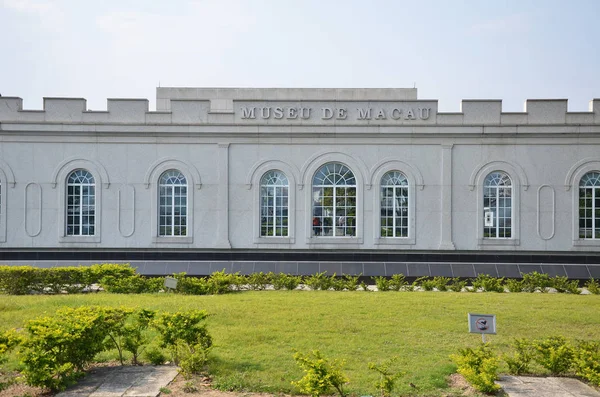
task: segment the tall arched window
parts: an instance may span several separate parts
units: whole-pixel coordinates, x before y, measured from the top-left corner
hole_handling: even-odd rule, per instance
[[[408,181],[405,175],[398,171],[389,171],[381,178],[381,237],[400,237],[405,238],[409,236],[409,210]]]
[[[66,236],[90,236],[95,235],[95,226],[96,222],[95,217],[96,208],[95,203],[95,182],[94,178],[90,172],[84,169],[79,169],[70,173],[67,178],[67,195],[66,218]]]
[[[483,238],[512,238],[512,183],[510,177],[506,173],[499,171],[494,171],[487,175],[484,181],[483,210],[484,233]]]
[[[586,239],[600,239],[600,171],[593,171],[585,174],[581,179],[579,185],[579,238]]]
[[[287,237],[289,234],[288,227],[289,223],[288,212],[289,184],[288,179],[284,173],[278,170],[271,170],[264,174],[261,180],[260,200],[261,226],[260,233],[261,237],[269,237],[273,236],[282,237]]]
[[[159,236],[187,236],[187,182],[185,177],[179,170],[168,170],[161,175],[159,179],[159,228],[158,232]]]
[[[313,203],[312,211],[313,217],[312,222],[313,236],[356,236],[356,180],[351,170],[343,164],[337,163],[327,163],[317,170],[313,179],[312,193]]]

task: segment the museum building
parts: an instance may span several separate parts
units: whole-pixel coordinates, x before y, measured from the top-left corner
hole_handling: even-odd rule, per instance
[[[588,112],[568,112],[566,99],[526,100],[524,112],[503,112],[501,100],[462,100],[460,113],[439,112],[437,100],[417,99],[417,89],[197,88],[157,88],[156,112],[145,99],[108,99],[107,111],[90,111],[82,98],[44,98],[43,110],[23,110],[21,97],[0,97],[0,264],[54,266],[128,261],[146,275],[160,275],[183,271],[195,276],[219,271],[341,274],[472,277],[482,273],[513,278],[532,271],[583,279],[600,276],[600,99],[591,100]]]

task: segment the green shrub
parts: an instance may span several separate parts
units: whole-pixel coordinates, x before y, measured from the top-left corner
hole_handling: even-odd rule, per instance
[[[107,276],[103,277],[100,283],[101,287],[106,291],[110,293],[130,294],[151,293],[158,292],[164,286],[164,278],[150,278],[137,274],[130,276],[121,277]]]
[[[358,289],[359,285],[359,280],[361,275],[351,276],[353,275],[344,275],[343,279],[344,289],[348,290],[349,291],[355,291]]]
[[[449,282],[450,282],[450,278],[446,277],[439,276],[435,276],[432,281],[435,287],[438,291],[447,291]]]
[[[209,284],[207,280],[203,278],[191,277],[187,277],[185,272],[173,274],[173,278],[177,279],[177,284],[175,292],[187,295],[205,295],[209,294]]]
[[[549,371],[553,375],[558,375],[566,373],[573,363],[574,355],[574,348],[568,343],[564,337],[560,336],[553,336],[548,338],[534,341],[533,344],[536,354],[534,358],[536,362]]]
[[[190,310],[190,311],[171,313],[163,313],[155,319],[153,325],[159,331],[161,347],[169,349],[175,362],[182,366],[182,370],[188,374],[196,373],[199,367],[204,365],[207,359],[209,350],[212,345],[212,339],[207,330],[204,321],[209,315],[203,310]]]
[[[322,395],[330,395],[334,390],[342,397],[347,396],[343,389],[344,385],[348,382],[348,379],[342,370],[344,363],[337,360],[330,361],[323,357],[319,350],[315,350],[310,354],[305,355],[299,352],[294,353],[294,359],[299,367],[303,370],[305,374],[303,378],[298,381],[293,381],[292,384],[298,387],[301,392],[316,397]]]
[[[395,274],[391,276],[389,283],[390,290],[397,291],[399,291],[403,289],[407,284],[406,277],[402,274]]]
[[[362,290],[362,291],[367,292],[371,292],[370,288],[369,290],[369,286],[364,280],[362,281],[361,281],[359,285]]]
[[[392,364],[397,360],[397,356],[380,364],[376,364],[371,362],[368,364],[368,368],[379,374],[379,378],[374,385],[380,393],[381,397],[390,397],[392,393],[395,386],[396,380],[404,375],[404,373],[395,371],[391,369]]]
[[[467,285],[467,280],[462,280],[458,277],[455,277],[450,280],[448,287],[451,291],[456,292],[460,292],[464,290],[462,289],[465,289]]]
[[[589,292],[596,295],[600,294],[600,283],[596,280],[594,278],[590,278],[592,279],[587,280],[584,286]]]
[[[99,283],[101,279],[107,276],[111,276],[117,278],[128,277],[132,276],[136,273],[136,269],[130,266],[130,264],[116,264],[107,263],[103,264],[95,264],[90,267],[90,277],[89,284]]]
[[[378,291],[389,291],[390,289],[390,280],[384,276],[375,276],[377,277],[372,277],[372,279],[377,287]]]
[[[576,375],[581,377],[591,383],[597,386],[600,386],[600,342],[594,341],[579,341],[575,350],[575,354],[573,362]]]
[[[478,274],[476,278],[472,280],[472,286],[475,291],[480,290],[486,292],[497,292],[499,293],[504,292],[504,285],[503,287],[504,278],[493,277],[489,275],[485,274]]]
[[[272,279],[273,273],[266,274],[262,272],[257,273],[253,273],[247,276],[247,280],[248,284],[250,290],[256,290],[254,291],[264,290],[272,283]]]
[[[501,388],[495,382],[498,378],[498,365],[499,359],[492,349],[488,344],[481,344],[475,349],[470,348],[460,349],[458,354],[450,356],[458,367],[457,371],[471,384],[478,390],[485,393],[493,393]]]
[[[222,294],[229,293],[236,289],[240,290],[239,289],[240,283],[240,277],[239,273],[229,274],[231,273],[226,273],[224,269],[220,271],[213,272],[207,281],[207,290],[209,294]]]
[[[43,285],[40,269],[30,266],[10,266],[2,265],[0,268],[0,291],[7,294],[14,295],[22,295],[29,294],[34,291],[43,291]]]
[[[431,278],[427,276],[423,276],[416,279],[413,284],[417,286],[420,286],[423,290],[427,291],[431,291],[435,288],[435,284],[432,278]]]
[[[106,315],[106,322],[108,326],[108,334],[109,344],[114,346],[118,352],[121,365],[125,364],[124,363],[123,351],[129,351],[132,355],[132,364],[136,365],[139,364],[139,357],[145,346],[149,341],[146,331],[157,312],[151,310],[141,309],[136,310],[127,308],[114,309],[105,309]]]
[[[280,290],[284,289],[289,290],[295,290],[300,284],[302,280],[301,276],[297,276],[281,273],[273,275],[272,280],[273,288],[276,290]]]
[[[562,293],[581,294],[581,291],[579,289],[579,284],[578,280],[569,280],[567,276],[556,276],[551,280],[552,286],[557,292]]]
[[[148,360],[151,364],[156,365],[160,365],[164,364],[167,360],[167,356],[165,354],[162,349],[161,349],[156,346],[150,346],[145,350],[143,356],[144,354],[145,359]]]
[[[548,292],[550,287],[552,287],[552,280],[549,275],[545,273],[540,273],[536,271],[526,274],[522,274],[523,280],[522,279],[523,287],[523,291],[531,293],[538,291],[543,293]]]
[[[514,279],[506,279],[505,282],[505,286],[508,290],[509,292],[514,293],[518,293],[523,292],[523,288],[524,288],[522,280]]]
[[[509,368],[509,372],[512,374],[517,375],[525,374],[530,372],[530,365],[534,352],[532,343],[526,339],[516,339],[511,343],[515,351],[512,355],[506,355],[505,360]]]
[[[58,310],[53,317],[42,317],[28,322],[25,327],[29,335],[23,343],[22,362],[24,367],[22,372],[28,384],[34,386],[45,387],[51,390],[62,390],[82,375],[85,367],[104,346],[103,342],[108,332],[108,328],[105,316],[105,311],[97,307],[87,306],[76,308],[66,308]]]
[[[305,277],[304,283],[312,290],[326,290],[330,288],[331,284],[331,280],[326,276],[326,272],[322,272],[320,273],[316,273],[309,276]]]
[[[23,339],[21,335],[14,330],[8,330],[0,334],[0,364],[3,364],[6,360],[6,356],[13,348],[17,346],[21,343]]]

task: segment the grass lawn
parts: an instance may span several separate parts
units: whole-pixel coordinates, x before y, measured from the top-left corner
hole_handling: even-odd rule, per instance
[[[467,312],[496,314],[498,335],[489,335],[488,340],[502,351],[507,349],[513,338],[521,337],[532,338],[562,335],[570,339],[600,340],[600,296],[585,295],[506,293],[399,292],[263,291],[211,296],[187,296],[167,294],[139,295],[96,294],[91,295],[35,296],[0,296],[0,328],[21,327],[26,320],[53,311],[62,306],[97,305],[117,306],[122,305],[172,311],[191,308],[206,309],[211,315],[207,324],[215,344],[209,366],[216,388],[272,392],[294,392],[289,381],[301,379],[302,373],[293,360],[293,348],[306,352],[318,348],[326,357],[346,360],[345,372],[350,379],[348,390],[355,395],[377,394],[372,383],[378,378],[368,368],[368,362],[379,362],[397,356],[397,368],[406,373],[397,391],[398,395],[443,395],[447,376],[455,370],[448,356],[464,346],[474,346],[481,341],[481,336],[468,333]],[[409,381],[418,386],[416,391],[408,386]]]

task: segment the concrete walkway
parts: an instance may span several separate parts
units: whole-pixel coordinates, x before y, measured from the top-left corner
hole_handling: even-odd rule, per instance
[[[600,397],[600,392],[597,391],[576,379],[555,377],[529,377],[507,376],[502,376],[498,382],[509,397]]]
[[[97,368],[91,371],[77,384],[56,395],[56,397],[156,397],[160,392],[160,388],[167,386],[175,377],[178,373],[178,368],[174,366],[121,366],[119,367],[105,367]]]

